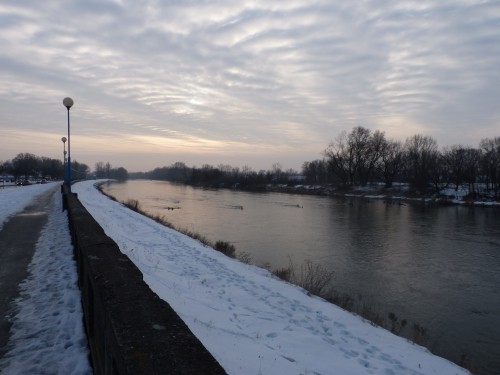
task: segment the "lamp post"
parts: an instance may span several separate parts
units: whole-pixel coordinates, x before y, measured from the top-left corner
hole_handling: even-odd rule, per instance
[[[72,193],[71,192],[71,163],[70,142],[70,109],[73,105],[74,104],[73,100],[69,97],[67,97],[63,99],[63,104],[67,109],[67,117],[68,135],[67,139],[68,143],[68,149],[67,170],[67,184],[68,192]]]
[[[61,140],[63,143],[63,170],[64,182],[67,183],[67,182],[66,173],[67,175],[66,166],[66,153],[67,155],[65,144],[67,140],[67,138],[66,137],[62,137]]]

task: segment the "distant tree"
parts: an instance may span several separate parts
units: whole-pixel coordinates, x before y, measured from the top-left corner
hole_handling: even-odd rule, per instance
[[[278,183],[286,183],[285,174],[282,169],[282,165],[278,162],[277,162],[272,165],[272,168],[270,172],[269,170],[269,177],[271,181]]]
[[[217,167],[222,173],[227,174],[231,174],[233,170],[233,167],[231,165],[227,164],[221,164],[217,165]]]
[[[95,167],[94,171],[97,179],[102,179],[106,177],[106,173],[105,166],[104,162],[100,161],[95,163]]]
[[[429,182],[435,193],[439,193],[443,187],[443,185],[447,183],[446,176],[446,169],[445,164],[443,160],[443,156],[441,152],[437,151],[435,155],[434,159],[432,159],[431,166],[429,170]]]
[[[1,164],[1,166],[4,174],[5,173],[13,174],[13,169],[12,162],[9,160],[6,161]]]
[[[302,174],[306,177],[306,181],[310,183],[325,183],[328,181],[327,176],[327,168],[325,160],[316,160],[309,162],[304,162],[302,166]]]
[[[242,168],[241,173],[244,178],[247,178],[253,175],[254,173],[253,169],[249,166],[248,165],[244,165]]]
[[[417,134],[407,139],[405,143],[405,166],[407,178],[413,187],[418,190],[426,190],[432,181],[436,171],[438,168],[438,158],[439,154],[437,142],[431,137]]]
[[[12,161],[13,172],[16,177],[22,177],[27,178],[30,176],[34,176],[38,173],[38,169],[40,161],[38,157],[33,154],[29,153],[19,153]]]
[[[142,171],[138,172],[129,172],[129,179],[145,179],[150,178],[149,176],[149,172],[145,172]]]
[[[445,163],[448,180],[454,187],[456,191],[463,183],[470,183],[474,184],[477,178],[478,169],[481,161],[481,152],[475,149],[458,145],[445,149],[443,152],[443,159]]]
[[[369,129],[360,126],[354,128],[348,136],[349,167],[348,171],[349,173],[350,185],[365,184],[367,171],[368,167],[367,162],[371,148],[371,133]]]
[[[118,168],[114,169],[113,168],[110,172],[111,178],[116,179],[120,181],[124,181],[128,179],[128,172],[125,168],[121,167]]]
[[[469,191],[474,194],[476,193],[476,183],[479,177],[479,169],[481,162],[481,151],[470,147],[465,149],[464,170],[465,174],[464,175],[465,181],[468,185]]]
[[[50,176],[52,178],[63,178],[63,165],[62,161],[58,159],[54,159],[46,157],[41,157],[39,165],[39,172],[42,177]]]
[[[0,162],[0,176],[2,176],[6,174],[7,172],[7,162],[1,161]]]
[[[342,132],[328,147],[324,152],[328,162],[328,169],[338,177],[344,186],[365,185],[372,181],[375,172],[380,160],[385,144],[385,137],[383,132],[377,131],[373,133],[368,129],[360,126],[354,128],[350,133]]]
[[[238,167],[232,167],[230,172],[229,175],[232,179],[238,179],[240,175],[240,168]]]
[[[364,154],[360,163],[360,170],[358,174],[358,180],[361,185],[367,185],[368,183],[372,183],[376,175],[377,170],[380,166],[381,159],[387,145],[387,141],[385,137],[385,133],[377,130],[369,136],[367,148],[364,150]],[[368,135],[370,132],[368,129]]]
[[[167,167],[162,167],[160,168],[158,167],[153,170],[154,171],[149,172],[149,178],[157,180],[167,180],[167,175],[168,171]]]
[[[71,162],[71,179],[73,180],[77,180],[86,179],[88,175],[91,172],[87,164],[77,162],[76,160]]]
[[[343,186],[351,186],[352,182],[354,163],[353,156],[348,144],[348,137],[346,131],[342,131],[335,141],[331,142],[324,152],[324,154],[327,160],[327,170],[338,178]]]
[[[388,140],[390,141],[385,141],[385,144],[383,148],[380,156],[379,173],[381,177],[385,184],[385,187],[388,188],[392,187],[396,177],[401,172],[401,168],[403,165],[403,146],[401,142]]]
[[[166,178],[171,181],[179,182],[183,182],[187,181],[189,174],[189,169],[184,162],[174,162],[168,169],[167,176]]]
[[[496,198],[500,196],[500,137],[496,137],[491,139],[483,139],[480,143],[480,148],[482,151],[481,168],[482,172],[485,177],[487,188],[493,190]]]
[[[112,166],[108,161],[104,166],[105,173],[105,177],[107,178],[111,178],[111,174]]]

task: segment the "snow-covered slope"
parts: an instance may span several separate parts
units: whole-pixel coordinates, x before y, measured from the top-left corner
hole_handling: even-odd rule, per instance
[[[103,228],[118,244],[122,252],[128,255],[143,273],[145,280],[154,292],[169,303],[229,374],[343,374],[419,374],[426,375],[467,374],[468,372],[446,360],[432,355],[426,350],[369,323],[319,298],[308,296],[304,290],[276,279],[268,271],[230,259],[190,238],[144,217],[101,195],[94,187],[94,180],[76,184],[73,189],[81,201]]]

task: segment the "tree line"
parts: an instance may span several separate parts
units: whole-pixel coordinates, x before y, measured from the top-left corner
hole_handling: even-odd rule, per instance
[[[63,162],[59,159],[53,159],[45,156],[40,157],[30,153],[20,153],[11,160],[0,162],[0,174],[5,175],[12,175],[17,180],[22,178],[26,179],[33,178],[39,178],[62,179],[64,175],[64,169]],[[90,168],[85,164],[77,161],[72,161],[72,179],[79,179],[86,178]]]
[[[127,180],[129,175],[127,170],[123,167],[113,168],[109,162],[105,163],[101,161],[96,163],[95,162],[94,176],[95,178],[104,179],[102,178],[115,179],[121,181]]]
[[[322,152],[323,158],[317,160],[304,162],[300,172],[290,169],[284,171],[279,163],[274,164],[270,170],[253,171],[248,165],[240,168],[222,164],[215,167],[206,163],[201,168],[189,167],[184,162],[179,162],[147,172],[132,173],[130,178],[142,178],[180,182],[196,186],[217,187],[236,187],[249,190],[264,189],[267,184],[329,184],[344,189],[375,184],[382,184],[387,188],[391,188],[395,182],[407,183],[416,193],[423,194],[438,192],[444,187],[452,187],[456,189],[465,184],[474,195],[479,182],[494,198],[500,197],[500,137],[483,139],[477,148],[460,145],[451,146],[440,150],[436,140],[429,136],[418,134],[408,137],[404,142],[386,138],[385,133],[378,130],[372,131],[359,125],[349,132],[344,131]]]
[[[413,189],[421,193],[438,192],[444,187],[452,187],[456,189],[465,184],[471,193],[475,194],[477,183],[483,184],[485,190],[492,192],[495,197],[499,197],[500,189],[500,137],[483,139],[477,148],[460,145],[456,145],[440,150],[436,140],[431,137],[418,134],[407,138],[405,142],[387,139],[384,133],[377,130],[373,132],[363,127],[354,127],[350,133],[343,132],[323,151],[324,159],[304,163],[302,171],[309,182],[335,184],[346,188],[382,182],[389,189],[395,181],[408,183]]]
[[[184,162],[176,162],[171,165],[155,169],[148,172],[142,172],[130,173],[130,178],[135,178],[161,180],[184,183],[196,186],[213,187],[235,187],[252,190],[264,188],[266,184],[273,183],[289,183],[292,178],[300,173],[291,169],[285,171],[278,162],[273,165],[271,170],[262,170],[256,171],[247,165],[241,168],[225,164],[220,164],[215,167],[209,164],[205,164],[200,167],[188,167]]]
[[[58,159],[54,159],[46,157],[39,157],[30,153],[20,153],[11,160],[0,162],[0,175],[12,175],[16,180],[20,179],[39,178],[60,179],[64,179],[64,166],[62,161]],[[71,176],[72,180],[77,180],[89,178],[89,176],[99,178],[109,178],[113,179],[124,180],[128,178],[128,172],[124,167],[113,168],[110,163],[99,162],[95,164],[95,170],[93,176],[88,165],[75,160],[71,162]]]

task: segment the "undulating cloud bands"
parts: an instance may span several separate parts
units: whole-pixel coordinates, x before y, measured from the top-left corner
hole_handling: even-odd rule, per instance
[[[71,111],[72,157],[90,165],[99,160],[107,160],[132,170],[145,170],[182,160],[189,164],[220,163],[266,168],[276,162],[298,169],[303,161],[315,159],[340,132],[358,126],[385,131],[389,138],[403,139],[417,133],[433,136],[440,145],[462,144],[476,146],[481,138],[500,136],[500,2],[493,0],[358,1],[354,2],[323,0],[185,1],[77,0],[70,2],[60,1],[8,0],[0,3],[0,161],[11,158],[21,151],[52,157],[62,156],[61,136],[66,134],[66,112],[61,99],[70,95],[76,103]]]

